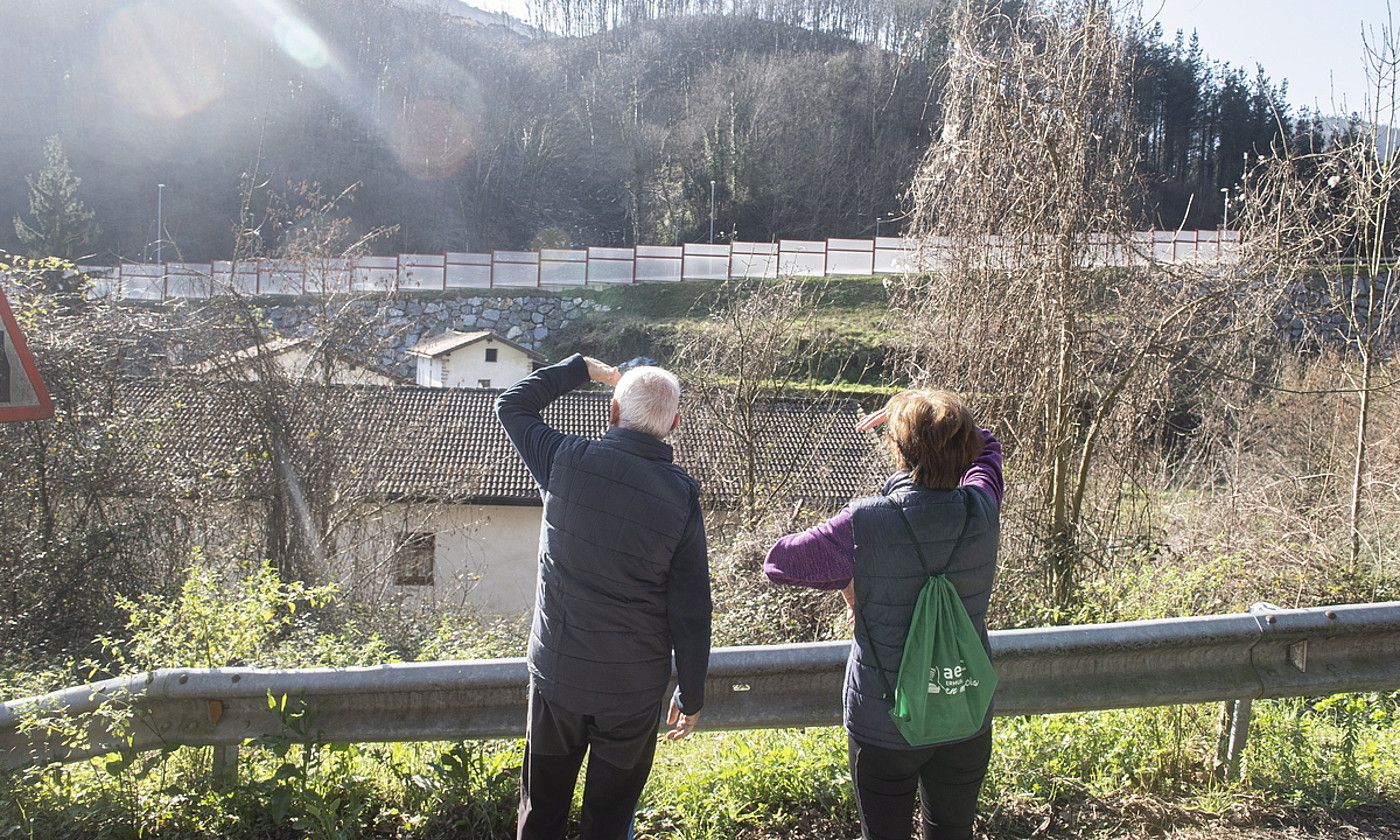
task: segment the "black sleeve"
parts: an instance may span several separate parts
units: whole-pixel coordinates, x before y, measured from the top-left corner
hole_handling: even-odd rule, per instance
[[[693,504],[690,520],[673,559],[668,585],[667,604],[678,682],[675,698],[676,703],[684,714],[696,714],[702,709],[711,643],[711,618],[712,610],[707,541],[697,492]]]
[[[547,425],[541,415],[547,406],[564,394],[589,381],[587,364],[581,355],[575,354],[567,359],[536,371],[501,394],[495,402],[495,412],[516,450],[541,489],[547,488],[550,468],[554,455],[567,436]]]

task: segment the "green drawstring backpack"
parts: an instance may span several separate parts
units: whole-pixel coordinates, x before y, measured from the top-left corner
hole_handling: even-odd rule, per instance
[[[953,584],[943,575],[934,573],[924,557],[922,547],[905,513],[896,502],[888,500],[902,519],[928,578],[918,597],[903,651],[896,684],[891,687],[871,640],[869,648],[893,706],[890,713],[897,729],[911,746],[924,746],[963,740],[976,734],[982,727],[998,681],[997,676],[981,640]],[[966,490],[967,518],[949,556],[949,563],[960,545],[972,516],[970,492]],[[869,626],[862,614],[862,623],[870,640]]]

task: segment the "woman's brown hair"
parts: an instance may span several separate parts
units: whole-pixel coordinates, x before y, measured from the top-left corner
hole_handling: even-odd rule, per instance
[[[918,389],[901,392],[888,402],[887,435],[894,455],[900,468],[908,470],[914,483],[929,489],[954,489],[981,449],[981,437],[970,410],[957,394],[943,390]]]

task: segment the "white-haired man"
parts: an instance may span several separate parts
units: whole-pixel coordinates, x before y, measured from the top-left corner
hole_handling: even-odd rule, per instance
[[[671,740],[685,737],[693,728],[702,703],[710,649],[711,603],[706,540],[697,482],[673,461],[672,447],[663,440],[680,424],[680,382],[662,368],[640,367],[622,375],[616,368],[578,355],[537,371],[502,394],[496,402],[496,414],[539,487],[545,504],[540,544],[537,598],[528,656],[531,681],[527,740],[522,773],[518,840],[563,839],[577,774],[587,751],[588,761],[580,826],[582,840],[623,840],[654,758],[658,720],[674,657],[678,683],[667,720]],[[546,425],[541,415],[550,402],[591,380],[614,387],[609,428],[600,441],[564,434]]]

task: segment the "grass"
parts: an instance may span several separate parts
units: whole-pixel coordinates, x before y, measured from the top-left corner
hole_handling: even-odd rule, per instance
[[[608,306],[617,314],[658,321],[671,321],[684,319],[706,309],[729,302],[733,299],[722,295],[727,286],[724,281],[688,281],[681,283],[657,283],[630,285],[596,286],[565,289],[562,294],[585,297]],[[882,315],[887,311],[888,299],[882,279],[862,277],[805,278],[802,282],[822,291],[822,309],[837,313],[855,313]]]
[[[1269,825],[1322,809],[1400,815],[1400,726],[1395,695],[1371,694],[1260,703],[1241,783],[1212,781],[1215,706],[1197,706],[999,719],[994,757],[981,808],[987,837],[1162,837],[1173,827],[1218,823],[1239,826]],[[463,837],[508,837],[512,829],[522,741],[489,742],[327,746],[311,749],[270,743],[244,749],[240,786],[223,792],[210,785],[210,751],[189,748],[116,767],[107,758],[0,781],[0,837]],[[723,840],[851,837],[858,833],[846,767],[844,733],[835,727],[747,732],[699,732],[686,742],[660,744],[653,774],[639,807],[637,834],[645,840]],[[1061,830],[1047,830],[1059,817]]]
[[[996,723],[993,765],[982,795],[985,836],[1071,838],[1166,837],[1170,831],[1222,824],[1249,831],[1266,825],[1305,824],[1320,812],[1333,821],[1361,808],[1386,832],[1400,829],[1400,692],[1258,702],[1242,781],[1224,784],[1212,774],[1220,707],[1203,705],[1005,718]],[[269,737],[243,746],[239,784],[225,791],[213,785],[211,750],[190,748],[142,755],[114,754],[69,766],[51,765],[0,778],[0,837],[287,838],[490,838],[511,836],[523,742],[512,740],[459,743],[300,745]],[[663,742],[638,814],[638,836],[647,840],[760,840],[853,837],[858,831],[845,761],[845,735],[839,727],[712,733],[703,729],[682,743]],[[105,644],[112,664],[131,670],[183,664],[216,667],[237,660],[268,665],[359,664],[393,658],[386,645],[335,604],[329,592],[280,583],[270,569],[228,582],[196,567],[178,594],[127,602],[131,623]],[[424,635],[418,654],[434,657],[517,655],[523,627],[510,621],[485,626],[456,616]],[[1133,613],[1160,599],[1168,605],[1219,578],[1188,574],[1177,580],[1151,575],[1126,579]],[[74,664],[37,671],[12,663],[0,670],[0,684],[9,696],[60,687],[79,678]],[[292,702],[282,714],[293,731],[309,720]],[[80,722],[56,721],[58,732],[80,737]]]
[[[600,358],[618,361],[647,356],[665,365],[682,333],[706,328],[706,315],[731,300],[735,290],[720,280],[679,283],[589,287],[569,290],[564,293],[588,298],[609,308],[605,314],[590,313],[565,330],[552,333],[541,350],[554,358],[576,350]],[[858,398],[884,393],[886,352],[893,338],[887,326],[888,298],[881,278],[812,278],[801,281],[820,291],[820,304],[811,327],[831,340],[830,356],[848,360],[846,382],[820,386],[825,391],[835,391]]]

